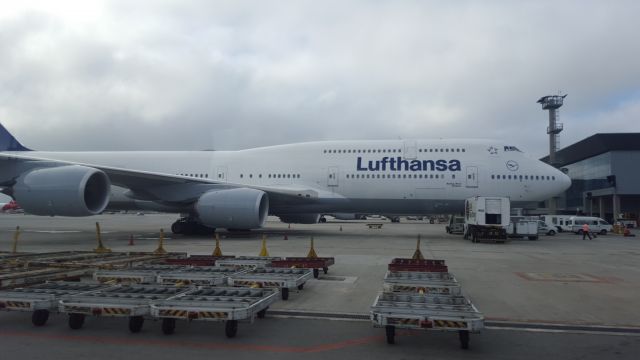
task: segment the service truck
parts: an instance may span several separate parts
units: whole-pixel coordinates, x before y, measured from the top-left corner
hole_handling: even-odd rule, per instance
[[[507,230],[510,220],[510,200],[506,197],[493,197],[475,196],[465,200],[465,212],[464,235],[465,239],[471,239],[473,243],[484,240],[497,241],[503,242],[507,240]]]

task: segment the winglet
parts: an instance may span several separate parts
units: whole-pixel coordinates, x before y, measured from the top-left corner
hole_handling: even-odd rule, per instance
[[[32,151],[25,147],[10,133],[6,129],[1,123],[0,126],[0,151]]]

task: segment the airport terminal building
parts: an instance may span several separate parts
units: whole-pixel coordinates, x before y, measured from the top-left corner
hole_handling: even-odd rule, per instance
[[[572,180],[572,185],[558,201],[558,213],[591,215],[603,218],[610,222],[621,217],[638,221],[640,213],[640,133],[599,133],[558,151],[556,157],[557,166],[567,173]],[[544,157],[542,161],[548,161],[548,157]]]

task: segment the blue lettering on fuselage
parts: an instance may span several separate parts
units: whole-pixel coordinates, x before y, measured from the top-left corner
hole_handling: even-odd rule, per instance
[[[380,160],[368,160],[367,164],[363,164],[362,157],[357,157],[357,171],[461,171],[461,163],[458,159],[446,160],[442,159],[436,160],[406,160],[401,157],[384,157]]]

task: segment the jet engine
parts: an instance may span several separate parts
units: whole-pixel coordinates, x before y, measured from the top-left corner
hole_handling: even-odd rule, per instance
[[[105,209],[109,201],[110,187],[110,180],[104,172],[94,168],[76,165],[68,165],[66,166],[34,169],[21,175],[12,188],[12,195],[27,213],[36,215],[61,216],[87,216],[99,214]]]
[[[209,191],[200,196],[195,205],[195,209],[202,224],[212,228],[243,229],[249,229],[258,228],[262,226],[267,217],[269,208],[268,195],[264,192],[259,190],[247,188],[236,188],[238,189],[215,190]]]

